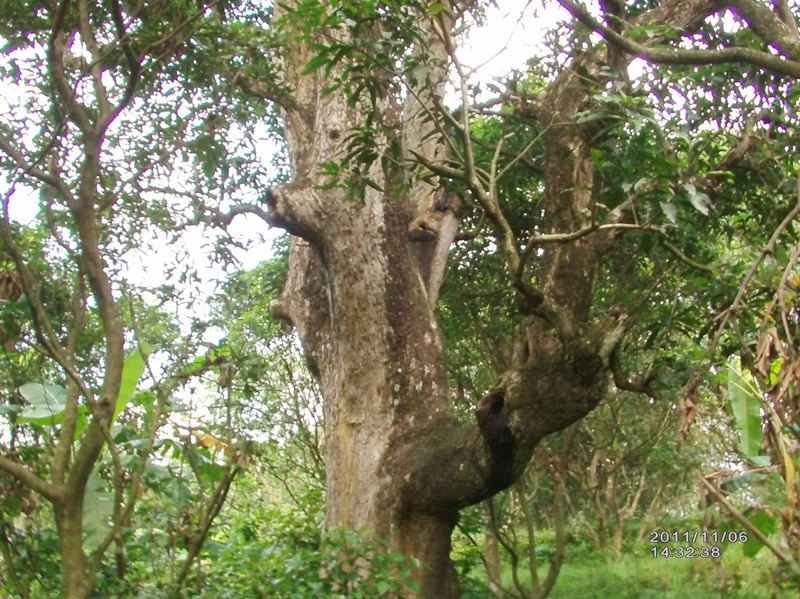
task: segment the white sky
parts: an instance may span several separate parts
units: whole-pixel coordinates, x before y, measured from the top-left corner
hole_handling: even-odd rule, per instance
[[[499,0],[499,8],[491,7],[486,8],[486,26],[472,29],[458,50],[459,59],[467,66],[480,69],[479,75],[489,81],[493,77],[500,78],[508,74],[515,68],[525,70],[527,58],[541,53],[543,46],[541,40],[546,29],[559,19],[569,18],[569,14],[554,0]]]

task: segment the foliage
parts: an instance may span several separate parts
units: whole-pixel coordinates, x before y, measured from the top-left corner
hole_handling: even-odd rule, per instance
[[[3,45],[0,72],[6,90],[0,128],[4,172],[2,233],[4,352],[1,376],[11,382],[1,404],[8,433],[1,437],[3,469],[13,471],[53,505],[56,523],[45,519],[41,526],[58,532],[63,597],[86,597],[95,586],[117,593],[126,574],[125,546],[138,526],[136,505],[143,495],[169,493],[176,519],[184,526],[186,553],[170,580],[176,586],[186,576],[244,458],[243,445],[235,445],[230,425],[206,430],[201,418],[187,421],[185,390],[179,389],[192,377],[212,373],[222,377],[220,363],[198,354],[205,326],[197,315],[175,317],[179,305],[192,307],[200,291],[197,260],[187,260],[178,252],[158,266],[158,276],[148,279],[140,265],[141,252],[164,250],[167,231],[180,248],[182,230],[222,223],[207,215],[207,205],[230,206],[233,196],[257,198],[268,174],[256,156],[254,112],[269,115],[264,99],[223,94],[214,73],[223,64],[232,69],[249,52],[249,71],[236,76],[267,76],[269,61],[255,60],[254,44],[265,43],[256,20],[268,22],[270,12],[242,4],[227,17],[247,15],[250,24],[224,25],[223,13],[190,3],[148,3],[148,7],[123,7],[117,2],[94,3],[87,11],[67,2],[35,9],[14,1],[0,8]],[[24,494],[14,491],[4,507],[4,530],[24,547],[38,538],[25,519],[36,512]],[[26,597],[30,592],[22,582],[33,562],[16,560],[11,546],[3,561],[21,566],[4,584]],[[226,233],[214,236],[209,259],[231,261],[231,246],[244,245]],[[9,211],[39,198],[40,212],[29,228],[16,224]],[[184,377],[179,374],[197,356],[200,367]],[[113,544],[115,567],[111,567],[105,554]],[[161,464],[149,462],[155,453]]]
[[[305,493],[296,505],[272,503],[255,489],[246,486],[236,490],[241,502],[245,496],[259,500],[250,504],[252,509],[243,509],[234,502],[228,511],[221,528],[207,548],[207,555],[214,567],[198,574],[202,582],[200,591],[187,590],[184,596],[208,599],[277,597],[281,599],[303,598],[315,595],[368,598],[388,596],[409,590],[407,579],[414,563],[401,555],[390,552],[383,542],[366,532],[347,531],[336,528],[325,530],[322,511],[324,507],[322,495],[316,491]]]

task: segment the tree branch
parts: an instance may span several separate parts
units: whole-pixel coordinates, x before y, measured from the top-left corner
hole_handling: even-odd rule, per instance
[[[731,305],[720,315],[720,323],[707,349],[697,362],[698,366],[684,387],[681,398],[687,398],[691,397],[700,381],[702,368],[699,367],[711,356],[715,353],[724,332],[732,316],[738,309],[750,284],[758,269],[765,259],[772,254],[779,239],[783,233],[800,214],[800,173],[798,173],[796,186],[797,202],[793,208],[776,228],[768,242],[762,249],[746,274]]]
[[[729,5],[733,7],[748,23],[751,29],[768,44],[778,47],[791,59],[795,61],[800,60],[800,36],[798,36],[797,25],[789,7],[785,5],[786,12],[782,14],[780,6],[776,3],[776,12],[771,11],[765,4],[756,0],[727,0]]]
[[[742,63],[767,69],[800,79],[800,62],[748,48],[732,47],[716,50],[674,49],[648,47],[622,35],[616,33],[606,26],[600,23],[582,6],[571,0],[559,0],[560,4],[565,8],[579,21],[591,30],[601,33],[607,41],[620,47],[627,52],[655,63],[694,65]],[[736,0],[744,4],[747,0]],[[796,56],[793,51],[789,56]]]
[[[205,215],[199,214],[192,219],[176,227],[176,230],[180,230],[206,222],[223,229],[229,225],[237,215],[244,214],[254,214],[266,222],[271,224],[271,217],[269,213],[260,207],[250,204],[238,204],[233,206],[226,212],[213,208],[210,209],[211,215],[204,218]]]
[[[102,80],[102,55],[92,29],[87,0],[77,0],[78,10],[78,21],[81,38],[88,50],[92,58],[92,63],[88,66],[88,70],[91,75],[97,104],[97,125],[108,120],[111,112],[106,88]]]
[[[656,372],[651,372],[642,378],[634,381],[628,381],[623,373],[619,359],[618,352],[614,350],[610,357],[610,364],[613,376],[614,384],[618,389],[638,393],[643,393],[655,401],[659,399],[658,393],[651,388],[650,383],[656,378]]]
[[[658,239],[658,243],[668,251],[673,254],[676,258],[685,264],[695,269],[708,274],[714,274],[714,267],[706,265],[693,260],[684,254],[680,249],[675,246],[664,237],[660,236]]]
[[[39,287],[36,278],[30,270],[13,238],[8,211],[8,196],[2,203],[2,218],[0,218],[0,237],[6,250],[14,262],[25,294],[30,305],[35,334],[45,350],[43,353],[50,356],[61,365],[65,367],[66,361],[65,353],[52,326],[46,313],[39,294]]]
[[[85,108],[78,103],[75,96],[75,92],[68,83],[64,69],[65,42],[63,32],[64,25],[71,0],[62,0],[57,6],[48,46],[48,64],[50,73],[55,83],[56,90],[66,104],[69,113],[83,132],[91,131],[92,127],[91,121]]]
[[[63,488],[52,484],[34,474],[22,465],[15,462],[5,456],[0,455],[0,470],[4,471],[52,502],[57,502],[63,500],[65,496]]]
[[[125,91],[120,101],[111,112],[108,119],[101,124],[103,128],[107,127],[110,122],[129,104],[133,97],[141,72],[141,62],[134,52],[129,42],[120,4],[119,0],[112,0],[111,5],[111,14],[117,33],[117,40],[122,49],[125,56],[129,71],[128,78]]]
[[[591,224],[574,231],[566,233],[532,234],[529,238],[528,245],[536,246],[541,244],[554,243],[565,243],[577,240],[590,234],[597,231],[614,230],[660,231],[658,227],[648,224],[623,223],[612,222],[601,224]]]
[[[20,579],[14,564],[14,559],[11,552],[11,546],[6,532],[11,526],[4,521],[0,519],[0,553],[5,563],[6,569],[19,596],[23,599],[30,599],[30,592]]]
[[[174,388],[173,384],[163,385],[157,382],[155,386],[156,401],[148,430],[146,445],[139,455],[139,462],[130,479],[127,501],[123,504],[121,500],[121,485],[114,490],[119,492],[115,498],[112,528],[97,548],[89,570],[91,577],[95,575],[102,564],[103,555],[114,539],[116,539],[128,521],[139,498],[142,478],[150,459],[158,430],[161,425],[161,417]],[[182,361],[174,363],[163,382],[167,380],[171,383],[177,379],[174,373],[178,370]],[[145,356],[145,363],[152,376],[149,359]],[[115,480],[115,484],[120,481]]]
[[[35,166],[35,164],[29,164],[21,152],[14,147],[9,140],[0,133],[0,149],[16,163],[17,167],[21,169],[27,174],[61,191],[63,183],[60,178],[50,174]]]
[[[461,110],[461,122],[458,129],[464,145],[464,168],[462,180],[468,185],[474,196],[496,228],[499,244],[504,255],[507,265],[512,285],[517,286],[520,260],[516,237],[510,225],[499,207],[494,177],[490,181],[488,186],[483,186],[478,179],[471,138],[469,132],[469,96],[468,75],[464,70],[455,52],[453,43],[449,31],[443,30],[443,41],[448,54],[459,76],[462,105]],[[496,150],[494,164],[498,155]],[[442,111],[443,114],[449,114],[448,111]]]
[[[225,502],[230,486],[237,475],[241,470],[246,455],[235,449],[229,456],[220,480],[208,505],[206,505],[199,522],[188,541],[188,554],[182,564],[179,572],[172,584],[171,597],[177,597],[181,585],[188,575],[201,549],[210,528]]]
[[[774,0],[774,8],[776,13],[782,22],[789,28],[791,35],[800,41],[800,31],[798,31],[797,23],[787,0]]]

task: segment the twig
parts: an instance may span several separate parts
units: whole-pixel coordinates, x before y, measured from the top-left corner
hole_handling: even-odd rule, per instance
[[[702,264],[693,260],[687,256],[678,248],[662,236],[659,236],[658,241],[659,244],[671,253],[682,262],[694,269],[710,274],[714,274],[714,267]]]
[[[740,286],[733,302],[721,315],[721,321],[715,334],[709,346],[698,361],[698,366],[690,379],[684,387],[684,396],[692,392],[700,382],[700,366],[711,356],[715,353],[723,333],[733,315],[737,311],[750,284],[758,269],[767,256],[772,254],[779,238],[791,223],[800,213],[800,170],[797,177],[797,203],[778,226],[750,268]]]
[[[794,560],[792,556],[786,553],[779,547],[771,543],[767,536],[763,533],[745,516],[726,499],[723,494],[704,477],[698,470],[695,474],[697,479],[703,486],[743,527],[750,534],[755,537],[761,542],[782,562],[788,566],[796,577],[800,578],[800,565]]]
[[[22,599],[29,599],[30,595],[28,588],[24,585],[20,579],[16,569],[11,551],[11,546],[6,532],[8,525],[4,520],[0,520],[0,550],[6,569],[17,592]]]

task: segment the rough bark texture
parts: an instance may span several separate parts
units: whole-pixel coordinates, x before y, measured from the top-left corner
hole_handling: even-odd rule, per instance
[[[443,266],[441,247],[448,248],[454,234],[457,209],[447,204],[445,218],[431,218],[436,202],[433,188],[421,183],[398,197],[368,188],[362,201],[350,201],[345,190],[320,190],[322,165],[342,156],[342,134],[358,125],[365,115],[338,92],[322,94],[326,84],[321,73],[299,75],[312,54],[300,43],[289,54],[285,64],[287,84],[296,90],[294,104],[283,109],[294,175],[293,184],[273,190],[270,219],[296,236],[291,250],[289,279],[273,311],[295,323],[324,398],[328,480],[327,515],[329,524],[370,528],[399,550],[419,558],[424,565],[416,575],[426,599],[448,599],[459,596],[458,583],[449,558],[450,536],[461,508],[484,499],[509,486],[522,474],[539,440],[585,416],[603,397],[608,384],[608,359],[625,326],[614,319],[592,326],[586,324],[600,261],[615,241],[612,233],[595,232],[576,241],[548,246],[534,276],[557,319],[532,314],[522,329],[523,345],[514,365],[476,405],[474,427],[458,427],[450,416],[442,344],[432,308]],[[591,138],[575,121],[587,98],[585,76],[569,68],[539,97],[512,97],[516,110],[527,111],[548,128],[545,137],[544,233],[569,233],[590,225],[593,212]],[[403,107],[389,96],[378,108],[377,119],[404,144],[406,153],[417,152],[431,161],[441,160],[441,149],[425,138],[419,114],[432,107],[431,99],[409,97]],[[672,0],[643,17],[640,22],[659,22],[690,30],[718,7],[701,0]],[[599,80],[602,55],[589,55],[575,59]],[[386,190],[399,172],[383,172],[376,164],[370,176]],[[386,148],[395,139],[378,140]]]

